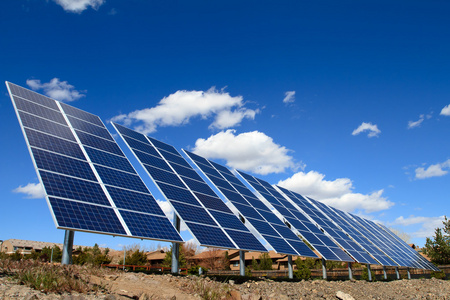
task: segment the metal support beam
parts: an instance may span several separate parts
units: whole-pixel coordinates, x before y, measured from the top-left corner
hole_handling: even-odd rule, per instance
[[[322,263],[323,279],[326,280],[327,280],[327,275],[326,262],[324,258],[322,258]]]
[[[387,280],[387,277],[386,266],[383,266],[383,268],[384,280]]]
[[[367,264],[368,278],[368,279],[371,283],[372,279],[372,276],[371,271],[370,264]]]
[[[240,272],[240,276],[245,276],[245,251],[240,250],[239,253],[239,260]]]
[[[72,264],[72,257],[73,245],[74,235],[74,231],[69,230],[65,230],[64,245],[63,243],[62,259],[61,264],[63,265],[67,265]]]
[[[353,279],[352,268],[352,263],[350,262],[348,262],[348,266],[349,278],[351,280]]]
[[[399,267],[395,267],[396,275],[398,280],[400,280],[400,274],[398,268]]]
[[[288,275],[289,279],[293,279],[293,270],[292,255],[288,255]]]
[[[411,279],[411,275],[409,267],[407,269],[407,274],[409,281]]]
[[[172,243],[172,261],[171,272],[175,274],[178,274],[179,272],[179,249],[180,245],[181,244],[173,242],[175,243]],[[177,231],[180,232],[180,221],[179,217],[175,214],[174,215],[174,225]]]

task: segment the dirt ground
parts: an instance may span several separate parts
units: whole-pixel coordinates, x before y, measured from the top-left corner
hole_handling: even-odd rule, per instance
[[[116,300],[127,299],[168,299],[172,300],[179,299],[215,299],[250,300],[265,299],[270,300],[305,299],[450,299],[450,281],[431,279],[398,280],[386,282],[346,281],[330,281],[316,280],[296,282],[275,282],[271,280],[249,281],[242,284],[236,284],[232,281],[225,283],[215,281],[207,277],[160,275],[148,275],[140,273],[127,273],[117,272],[117,274],[100,276],[91,276],[89,281],[99,288],[86,294],[68,293],[62,294],[44,293],[16,283],[11,277],[0,276],[0,299],[25,299],[29,300],[42,299],[63,299],[67,300],[100,299]]]

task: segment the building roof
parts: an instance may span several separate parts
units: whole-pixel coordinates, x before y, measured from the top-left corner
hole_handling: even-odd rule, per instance
[[[166,252],[165,254],[164,250],[157,250],[155,251],[146,253],[147,259],[150,260],[163,260],[166,256]]]
[[[2,242],[4,243],[8,242],[11,243],[13,247],[21,247],[25,248],[26,247],[30,247],[35,250],[41,250],[46,247],[52,248],[55,245],[61,248],[62,250],[63,244],[59,243],[44,242],[38,241],[23,240],[17,239],[9,239]],[[73,248],[74,250],[78,248],[79,247],[86,248],[90,248],[86,246],[82,246],[74,245]]]
[[[245,252],[245,260],[259,259],[259,258],[264,252]],[[279,254],[272,250],[268,252],[269,256],[272,260],[278,260],[286,256],[285,254]],[[239,260],[239,256],[235,256],[237,257],[230,258],[230,261],[237,261]]]

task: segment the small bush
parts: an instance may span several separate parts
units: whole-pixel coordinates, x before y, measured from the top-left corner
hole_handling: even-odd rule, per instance
[[[436,271],[432,271],[431,274],[431,278],[442,279],[442,280],[446,279],[446,275],[443,270],[438,272]]]
[[[302,267],[294,271],[294,276],[298,279],[302,279],[307,280],[311,278],[311,270],[305,266]]]
[[[369,281],[369,273],[368,268],[363,268],[363,269],[360,279],[363,280]],[[372,271],[371,272],[370,270],[371,274],[372,281],[376,281],[376,279]]]

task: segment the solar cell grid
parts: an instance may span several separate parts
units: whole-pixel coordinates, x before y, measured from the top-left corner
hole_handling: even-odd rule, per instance
[[[138,158],[142,157],[148,163],[149,159],[154,160],[151,155],[139,154],[143,147],[152,148],[151,153],[158,157],[158,167],[164,162],[166,166],[164,171],[141,162],[165,196],[169,200],[175,211],[185,223],[193,235],[202,245],[229,248],[236,248],[259,251],[266,250],[261,244],[240,221],[213,191],[172,146],[124,128],[120,125],[113,124]],[[235,241],[229,239],[228,230],[234,235],[238,232],[242,232],[248,238]],[[135,138],[141,141],[146,140],[146,144],[138,141],[127,143]],[[215,236],[211,236],[211,232],[206,233],[204,229],[215,232]],[[137,143],[141,144],[138,149],[133,148]],[[170,183],[170,185],[164,184],[163,182]]]
[[[128,226],[121,213],[138,215],[143,211],[152,213],[139,222],[142,229],[139,238],[167,240],[156,228],[167,228],[162,231],[170,231],[172,241],[182,242],[181,238],[149,192],[98,117],[67,105],[37,94],[12,84],[7,83],[16,112],[20,122],[41,182],[45,188],[46,198],[58,228],[77,230],[116,235],[133,236],[130,229],[134,230],[133,221]],[[158,226],[145,231],[149,222]],[[135,188],[142,192],[121,189],[120,187],[127,189]],[[128,209],[120,211],[117,207]],[[18,94],[21,98],[11,95]]]
[[[317,245],[321,245],[330,249],[335,255],[330,256],[328,257],[321,253],[324,258],[328,260],[332,260],[338,258],[338,260],[353,261],[350,257],[340,250],[334,242],[322,232],[306,218],[297,219],[297,222],[290,222],[291,226],[296,225],[299,227],[294,227],[315,249]],[[289,206],[292,209],[287,209],[284,205],[283,196],[268,183],[263,180],[257,178],[240,171],[238,171],[239,175],[251,186],[263,197],[267,200],[278,213],[280,213],[283,218],[287,220],[291,219],[296,219],[296,216],[302,214],[300,211]],[[295,235],[292,231],[286,227],[282,234],[283,237]]]
[[[277,252],[282,253],[295,255],[299,253],[285,240],[282,237],[278,231],[274,228],[275,224],[279,224],[278,230],[282,231],[285,227],[287,229],[286,225],[279,220],[266,206],[264,209],[255,209],[238,191],[234,185],[238,185],[241,190],[246,188],[241,183],[237,184],[234,181],[224,181],[226,178],[235,177],[228,169],[216,163],[209,162],[209,161],[196,155],[184,150],[184,151],[204,174],[208,177],[215,186],[225,197],[247,220]],[[287,238],[303,243],[296,235],[289,231]],[[311,250],[302,255],[317,257]],[[260,201],[255,198],[251,201]],[[265,225],[264,222],[270,222]],[[274,244],[269,241],[270,238]],[[217,179],[220,175],[221,179]],[[263,231],[267,234],[262,234]],[[228,184],[221,184],[224,182]],[[234,190],[233,192],[230,187]],[[261,222],[255,221],[260,220]]]

